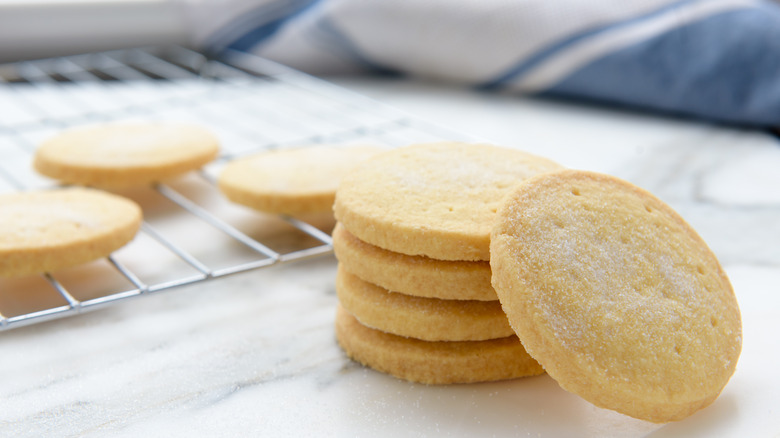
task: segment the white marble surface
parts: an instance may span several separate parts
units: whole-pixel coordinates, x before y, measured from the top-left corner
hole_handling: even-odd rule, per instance
[[[734,285],[743,314],[744,348],[736,373],[716,403],[683,421],[665,425],[649,424],[595,407],[562,389],[548,376],[485,384],[432,387],[404,382],[362,367],[345,358],[333,338],[335,260],[330,256],[269,268],[133,300],[86,314],[0,333],[0,436],[455,436],[780,437],[778,350],[777,334],[780,329],[780,190],[780,140],[763,133],[595,107],[484,94],[421,83],[346,78],[336,82],[399,107],[425,119],[501,144],[548,156],[568,166],[611,173],[650,190],[676,208],[702,235],[719,257]]]

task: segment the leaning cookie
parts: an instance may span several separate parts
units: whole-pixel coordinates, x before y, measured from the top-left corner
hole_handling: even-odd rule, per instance
[[[398,336],[363,326],[350,314],[340,306],[337,309],[335,328],[337,341],[349,357],[366,366],[408,381],[431,384],[474,383],[509,379],[542,374],[543,368],[527,354],[516,336],[483,341],[432,342]]]
[[[17,193],[0,195],[0,273],[0,277],[18,276],[53,271],[85,263],[108,255],[133,239],[141,224],[142,214],[138,205],[128,199],[93,189],[71,188],[65,189]]]
[[[39,173],[69,184],[105,187],[125,187],[155,183],[197,169],[216,158],[219,148],[217,138],[207,130],[198,126],[177,123],[157,122],[116,122],[77,128],[65,131],[42,143],[35,153],[34,166]]]
[[[336,219],[351,233],[361,240],[384,249],[409,255],[421,255],[440,260],[488,261],[490,233],[495,213],[508,190],[525,179],[540,173],[561,169],[561,166],[547,159],[516,150],[484,144],[442,142],[408,146],[379,154],[368,159],[345,177],[338,189],[334,206]]]
[[[267,151],[234,160],[226,165],[219,176],[218,185],[223,194],[232,201],[260,211],[294,216],[316,213],[331,213],[336,190],[343,176],[359,163],[383,150],[379,146],[365,145],[331,146],[327,145],[313,145],[292,149]]]
[[[459,261],[437,260],[422,256],[411,256],[386,250],[359,240],[338,223],[333,231],[333,246],[336,257],[346,270],[366,281],[393,291],[415,296],[451,300],[469,300],[494,301],[498,298],[491,284],[491,271],[488,261]]]
[[[713,402],[734,372],[741,349],[741,321],[738,305],[729,280],[713,253],[693,229],[675,211],[649,193],[617,178],[585,171],[563,171],[531,178],[509,195],[497,217],[491,244],[493,283],[509,321],[530,354],[543,365],[548,373],[565,389],[579,395],[597,405],[641,419],[657,422],[680,420]]]
[[[397,335],[429,341],[474,341],[500,338],[515,335],[498,301],[445,300],[412,296],[390,291],[362,280],[348,272],[340,264],[336,279],[336,288],[340,304],[366,326]]]

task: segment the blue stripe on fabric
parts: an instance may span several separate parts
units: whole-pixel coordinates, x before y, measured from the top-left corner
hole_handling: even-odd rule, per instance
[[[227,49],[241,51],[249,51],[253,48],[273,35],[287,22],[317,4],[321,0],[310,0],[301,3],[293,8],[287,13],[275,19],[255,27],[245,33],[227,45]]]
[[[611,30],[629,26],[641,22],[648,20],[678,8],[686,4],[698,2],[702,0],[680,0],[682,1],[673,2],[653,11],[643,15],[637,16],[618,22],[613,22],[606,25],[592,28],[569,36],[522,60],[517,64],[499,76],[481,84],[476,87],[477,89],[490,90],[494,90],[499,88],[503,85],[521,76],[547,59],[555,55],[562,50],[575,44],[580,41]]]
[[[227,49],[242,50],[247,50],[267,39],[278,31],[285,22],[306,10],[319,0],[284,0],[261,4],[252,9],[241,14],[209,36],[203,45],[208,52],[217,53]]]
[[[597,101],[653,109],[671,113],[724,122],[760,126],[780,127],[780,5],[768,1],[754,8],[725,12],[703,19],[602,57],[583,67],[542,94],[551,96],[584,98]]]
[[[342,54],[346,56],[357,65],[376,74],[393,75],[391,76],[401,75],[398,71],[387,67],[373,61],[363,53],[361,49],[325,15],[324,15],[317,20],[317,30],[323,34],[327,39],[330,45],[330,49],[336,49]]]
[[[280,17],[288,15],[297,5],[298,1],[278,0],[260,4],[234,17],[227,24],[223,25],[215,31],[204,41],[203,46],[212,52],[218,52],[226,47],[247,29],[256,27],[260,23],[264,23],[269,21],[269,17]]]

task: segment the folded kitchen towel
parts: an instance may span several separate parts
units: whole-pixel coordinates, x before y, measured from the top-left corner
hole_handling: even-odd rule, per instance
[[[200,48],[215,54],[228,50],[248,51],[313,74],[368,72],[390,72],[456,82],[483,89],[592,100],[718,121],[763,127],[780,126],[780,3],[768,0],[607,0],[593,1],[569,0],[310,0],[188,0],[195,41]]]

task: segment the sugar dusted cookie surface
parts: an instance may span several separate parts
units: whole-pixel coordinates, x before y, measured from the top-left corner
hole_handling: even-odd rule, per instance
[[[361,241],[337,224],[333,232],[333,245],[335,254],[342,266],[348,271],[364,280],[389,290],[415,296],[453,300],[471,300],[494,301],[498,298],[491,284],[491,271],[488,261],[455,261],[437,260],[422,256],[411,256],[382,249]]]
[[[369,367],[405,380],[428,384],[443,384],[485,382],[537,375],[544,373],[540,365],[527,354],[516,336],[483,341],[454,341],[432,342],[393,335],[363,326],[350,314],[340,306],[337,309],[335,329],[337,341],[349,357]]]
[[[471,341],[501,338],[514,335],[498,300],[494,301],[448,300],[418,297],[392,292],[365,281],[349,273],[340,264],[336,280],[336,288],[340,304],[359,320],[362,324],[388,333],[430,341]]]
[[[489,260],[489,236],[496,209],[507,191],[521,181],[539,173],[560,169],[559,165],[546,159],[515,150],[484,144],[443,142],[408,146],[383,153],[369,159],[344,178],[337,192],[334,207],[336,217],[351,234],[364,241],[384,249],[409,255],[422,255],[441,260]]]
[[[675,211],[649,193],[617,178],[584,171],[563,171],[531,178],[508,197],[497,218],[490,245],[493,283],[509,321],[530,354],[542,364],[548,373],[564,388],[598,405],[641,419],[657,422],[680,420],[714,401],[733,373],[741,350],[741,319],[736,299],[727,277],[715,256],[692,228]]]
[[[91,189],[72,188],[68,189],[16,193],[0,195],[0,276],[7,277],[24,275],[56,270],[88,262],[108,255],[133,239],[140,226],[142,216],[140,208],[134,202],[118,196]]]
[[[264,152],[234,160],[223,169],[219,178],[219,187],[226,197],[232,201],[264,212],[294,215],[310,213],[331,212],[337,187],[343,176],[359,163],[383,150],[379,146],[363,145],[339,146],[314,145],[300,148]]]
[[[197,169],[214,159],[218,153],[219,147],[217,138],[204,128],[186,124],[159,122],[123,122],[81,127],[65,131],[41,144],[35,155],[34,168],[42,174],[66,183],[106,187],[123,187],[153,183]]]

